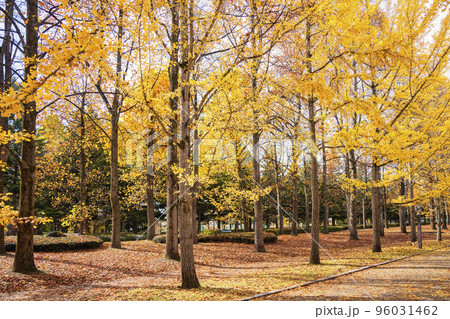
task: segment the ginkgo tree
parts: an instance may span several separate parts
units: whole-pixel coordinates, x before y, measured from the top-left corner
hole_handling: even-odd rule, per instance
[[[443,228],[442,212],[448,200],[448,184],[449,98],[450,14],[448,2],[432,0],[360,2],[248,0],[228,1],[164,0],[26,1],[23,5],[13,0],[7,0],[0,11],[5,20],[0,55],[1,98],[0,103],[0,160],[8,164],[13,158],[20,169],[20,194],[10,195],[19,202],[17,214],[6,199],[0,202],[0,246],[5,223],[13,223],[19,232],[13,270],[26,273],[36,270],[33,257],[33,226],[37,221],[35,210],[61,214],[55,222],[88,233],[91,219],[101,218],[105,228],[112,221],[111,248],[121,248],[120,232],[135,214],[142,214],[132,229],[147,228],[147,239],[153,239],[156,204],[167,223],[165,258],[181,261],[181,288],[199,288],[193,249],[201,220],[199,210],[219,222],[243,223],[246,231],[254,230],[254,252],[265,252],[263,224],[276,220],[281,234],[287,217],[296,236],[299,211],[304,207],[306,231],[311,231],[310,264],[320,264],[320,212],[323,206],[323,230],[327,233],[329,215],[348,223],[350,239],[358,239],[358,196],[363,196],[363,216],[367,191],[371,189],[373,237],[373,252],[381,251],[382,210],[393,203],[411,208],[411,238],[415,240],[416,212],[425,212],[435,223],[438,240]],[[0,194],[12,188],[1,180]],[[286,139],[291,139],[283,153],[279,144]],[[21,127],[20,133],[7,127],[14,123]],[[408,181],[398,191],[398,181]],[[405,208],[399,218],[405,224]],[[310,227],[310,199],[312,223]]]
[[[78,10],[70,10],[82,3],[56,2],[49,1],[40,8],[38,1],[26,1],[26,13],[6,15],[20,38],[18,44],[23,53],[23,79],[18,89],[11,87],[2,93],[0,101],[0,107],[3,117],[16,114],[22,118],[22,133],[20,137],[21,147],[21,156],[15,155],[20,167],[20,176],[19,217],[23,222],[18,225],[17,247],[14,261],[13,270],[17,272],[31,272],[36,270],[33,254],[33,231],[34,199],[36,159],[35,160],[36,146],[35,138],[37,115],[45,105],[41,105],[46,97],[42,94],[44,87],[52,87],[57,79],[64,75],[66,70],[80,62],[82,56],[97,51],[98,47],[93,39],[96,35],[91,26],[91,21],[87,21],[85,15]],[[24,24],[24,28],[17,27]],[[54,34],[50,38],[49,33]]]
[[[380,235],[382,226],[380,220],[380,206],[381,188],[390,181],[382,179],[380,168],[392,162],[402,164],[415,155],[410,152],[419,150],[413,146],[418,142],[417,138],[428,128],[419,126],[414,129],[403,130],[406,123],[417,124],[415,117],[425,105],[434,101],[434,96],[439,82],[446,70],[449,52],[448,33],[449,17],[446,13],[437,31],[432,29],[432,22],[439,20],[439,14],[447,5],[438,1],[418,2],[401,1],[394,4],[388,2],[384,8],[379,7],[366,16],[366,32],[360,33],[361,49],[352,53],[353,62],[349,64],[357,67],[355,75],[360,79],[362,87],[351,103],[347,103],[345,107],[362,118],[359,124],[340,132],[339,138],[344,140],[355,149],[360,148],[368,151],[372,158],[372,211],[373,233],[373,252],[381,251]],[[412,214],[412,239],[415,240],[415,214]],[[405,177],[405,166],[400,164],[400,169]]]

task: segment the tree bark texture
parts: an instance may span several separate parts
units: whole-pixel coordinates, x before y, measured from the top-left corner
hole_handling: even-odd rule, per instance
[[[437,241],[442,241],[442,237],[441,216],[441,203],[440,198],[436,198],[436,212],[437,236]]]
[[[0,49],[0,93],[7,91],[11,87],[12,75],[11,43],[11,28],[12,22],[8,17],[13,16],[14,10],[14,0],[6,0],[4,9],[9,15],[4,17],[4,29],[2,46]],[[5,245],[4,225],[0,225],[0,255],[6,255]],[[5,166],[8,158],[8,152],[7,145],[0,145],[0,160]],[[0,116],[0,126],[2,131],[5,132],[8,130],[8,117],[4,117]],[[0,170],[0,196],[4,196],[3,170]]]
[[[171,7],[171,12],[172,18],[170,40],[171,46],[171,50],[169,66],[169,90],[174,96],[170,97],[169,102],[169,106],[172,112],[170,119],[167,153],[167,205],[166,212],[167,216],[166,239],[166,244],[165,257],[174,260],[179,260],[180,256],[178,250],[178,200],[176,196],[178,185],[177,178],[172,168],[177,162],[177,146],[178,122],[178,97],[174,97],[178,88],[178,81],[179,71],[178,60],[179,50],[178,46],[179,36],[179,21],[180,17],[179,12],[179,4],[176,0]]]
[[[22,141],[21,159],[20,172],[21,170],[19,204],[19,217],[25,222],[17,224],[17,232],[16,251],[14,259],[13,268],[13,272],[26,273],[37,271],[34,261],[33,246],[33,224],[29,221],[34,215],[35,187],[36,161],[36,146],[34,137],[36,133],[36,101],[32,100],[23,104],[23,132],[29,134],[30,138]],[[27,7],[26,36],[26,47],[25,56],[26,60],[25,69],[25,82],[31,82],[35,81],[35,76],[34,71],[37,66],[36,58],[38,51],[38,4],[36,0],[27,0]]]
[[[199,141],[198,130],[194,128],[193,158],[194,178],[195,178],[194,183],[192,187],[191,212],[192,216],[191,217],[193,237],[193,243],[198,245],[197,226],[199,217],[197,211],[197,196],[199,189],[199,184],[198,180],[199,174]]]
[[[312,217],[311,237],[310,264],[320,264],[320,252],[319,235],[320,231],[319,190],[317,154],[316,126],[315,111],[315,98],[311,92],[308,97],[308,111],[309,135],[312,149],[309,150],[311,162],[311,185],[312,207],[311,213]],[[311,39],[311,24],[308,19],[306,22],[306,54],[308,73],[312,75],[312,66],[310,61],[312,56]]]
[[[305,231],[308,233],[310,233],[310,208],[308,191],[307,186],[307,167],[306,160],[304,157],[303,161],[304,165],[304,181],[303,185],[305,198]]]
[[[325,134],[323,130],[322,145],[322,153],[323,171],[322,169],[323,180],[322,182],[323,190],[322,194],[324,203],[324,213],[323,228],[323,232],[324,234],[328,234],[329,217],[329,208],[327,184],[327,160],[326,153]]]
[[[84,142],[85,138],[86,131],[85,122],[84,112],[85,102],[85,95],[83,95],[81,104],[80,117],[80,142],[81,140],[80,147],[80,206],[82,209],[87,207],[87,187],[86,189],[87,182],[86,167],[87,163],[87,159]],[[87,233],[88,221],[85,219],[82,221],[80,226],[81,234]]]
[[[252,138],[252,144],[253,148],[252,152],[253,162],[252,160],[253,172],[253,190],[258,193],[260,193],[261,184],[260,161],[260,139],[262,132],[260,127],[259,110],[254,110],[254,130]],[[254,203],[254,225],[255,241],[254,248],[256,252],[265,252],[263,225],[263,212],[261,199],[258,195],[258,199]],[[255,54],[259,53],[259,45],[262,40],[261,30],[258,26],[258,5],[257,1],[251,1],[252,12],[251,19],[252,32],[254,33],[251,39],[251,43],[253,52]],[[260,58],[258,58],[253,60],[251,80],[253,100],[256,102],[258,91],[257,75],[259,70]]]
[[[276,145],[275,142],[273,146],[274,150],[274,166],[275,184],[276,188],[277,206],[277,210],[278,230],[279,234],[283,234],[284,232],[284,220],[282,211],[281,206],[281,193],[280,195],[281,189],[281,185],[279,173],[279,164],[278,162]]]
[[[406,224],[406,207],[404,206],[400,206],[399,211],[399,216],[401,233],[407,233]],[[399,195],[404,197],[406,194],[406,189],[404,180],[402,179],[400,182],[400,191]]]
[[[411,221],[410,230],[411,228],[410,236],[411,242],[415,242],[417,241],[416,226],[416,214],[415,205],[413,204],[410,208],[410,223]],[[413,200],[414,196],[413,184],[411,179],[410,177],[409,187],[409,191],[410,199]]]
[[[180,151],[179,166],[182,178],[179,182],[180,196],[180,214],[179,218],[180,228],[181,273],[182,277],[182,283],[181,287],[187,289],[200,287],[196,272],[194,260],[193,241],[193,233],[191,207],[192,200],[191,191],[191,187],[188,183],[187,179],[190,174],[190,91],[190,86],[191,58],[189,57],[190,45],[188,32],[190,23],[193,23],[192,17],[189,13],[188,6],[188,1],[181,1],[181,7],[180,14],[181,18],[180,29],[181,46],[180,44],[181,62],[181,97],[180,120],[180,140],[179,147]]]
[[[147,145],[147,160],[146,183],[146,199],[147,205],[146,209],[147,217],[147,227],[146,240],[152,240],[155,236],[155,211],[154,188],[154,178],[155,180],[154,171],[154,159],[153,154],[154,142],[153,138],[154,130],[150,130],[148,134]]]
[[[254,203],[254,209],[255,215],[254,219],[255,237],[255,252],[265,252],[264,238],[263,231],[263,217],[262,202],[259,197]],[[253,133],[253,155],[253,187],[256,192],[260,192],[261,179],[260,178],[260,147],[259,143],[260,136],[260,132]]]
[[[243,167],[243,160],[244,162],[243,154],[244,149],[241,145],[240,140],[235,140],[235,146],[236,162],[237,170],[239,181],[238,180],[239,190],[242,192],[245,188],[244,179],[245,177]],[[246,209],[246,200],[244,196],[241,196],[240,201],[241,218],[242,218],[244,225],[244,232],[250,232],[250,220],[247,213]]]
[[[350,240],[358,240],[357,227],[357,208],[356,204],[357,192],[356,186],[352,185],[349,192],[349,202],[350,200],[349,207],[350,208],[349,215],[349,234]],[[357,164],[354,150],[350,150],[349,153],[350,177],[354,182],[357,178]]]
[[[442,213],[441,211],[442,219],[442,229],[448,229],[447,225],[448,221],[447,210],[447,203],[445,199],[443,197],[441,201],[442,205]]]
[[[375,183],[379,182],[380,176],[380,168],[377,164],[375,159],[373,159],[372,164],[372,179],[374,184],[372,187],[371,197],[372,205],[372,214],[373,236],[373,243],[372,252],[381,252],[380,224],[380,214],[379,187]]]
[[[119,148],[118,144],[119,140],[119,129],[120,107],[122,98],[120,96],[119,78],[121,77],[122,71],[122,48],[123,26],[123,10],[119,8],[118,35],[118,41],[119,45],[117,49],[116,60],[116,73],[117,79],[115,85],[115,90],[113,99],[110,110],[111,121],[110,146],[111,153],[110,182],[110,198],[112,214],[112,224],[111,247],[114,248],[121,248],[120,231],[121,233],[121,215],[119,199],[119,175],[118,164]]]

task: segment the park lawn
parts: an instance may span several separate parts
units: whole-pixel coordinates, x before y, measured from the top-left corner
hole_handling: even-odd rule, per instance
[[[421,251],[409,243],[409,235],[400,233],[398,228],[390,228],[382,239],[383,253],[371,253],[372,239],[372,230],[359,230],[360,241],[349,241],[347,230],[320,236],[322,265],[308,265],[310,238],[308,234],[300,234],[296,237],[281,235],[276,243],[266,245],[267,253],[254,253],[253,245],[238,243],[201,243],[194,246],[195,259],[197,271],[201,285],[200,289],[184,290],[178,288],[181,282],[179,262],[164,259],[164,245],[148,241],[123,242],[123,249],[111,249],[106,242],[101,248],[82,251],[46,252],[35,253],[35,261],[40,272],[32,275],[23,275],[10,272],[14,255],[0,256],[0,300],[237,300],[257,294],[294,285],[376,263],[448,245],[450,241],[449,231],[443,231],[443,241],[439,243],[435,241],[435,233],[427,225],[424,229],[424,247]]]
[[[337,274],[370,265],[444,247],[449,244],[448,239],[440,243],[429,239],[424,242],[423,249],[419,249],[410,245],[387,247],[381,253],[373,254],[365,248],[345,252],[343,257],[337,259],[323,258],[323,262],[319,265],[310,265],[305,262],[299,265],[282,267],[252,272],[247,274],[234,276],[230,275],[224,278],[213,278],[202,281],[202,286],[197,289],[185,290],[173,285],[168,285],[157,287],[130,289],[124,292],[119,292],[109,296],[108,300],[125,300],[142,301],[146,300],[163,301],[201,301],[214,300],[218,301],[237,300],[258,294],[297,285],[301,283]]]

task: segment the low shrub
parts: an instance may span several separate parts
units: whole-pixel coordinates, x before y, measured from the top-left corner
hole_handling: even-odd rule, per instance
[[[279,232],[278,229],[268,228],[270,229],[266,229],[263,231],[270,233],[274,233],[272,234],[278,235]]]
[[[401,225],[398,223],[389,223],[389,227],[398,227]],[[366,229],[371,229],[373,228],[372,224],[367,224],[366,227]],[[358,224],[357,229],[363,229],[363,225],[359,225]],[[383,222],[383,226],[385,225]]]
[[[43,251],[50,252],[71,250],[88,249],[92,249],[100,247],[104,241],[97,237],[93,236],[78,235],[70,234],[66,234],[65,237],[50,237],[39,235],[34,236],[34,251],[36,252]],[[5,239],[5,245],[6,251],[15,251],[16,247],[16,236],[7,236]]]
[[[223,233],[211,235],[199,234],[198,237],[198,242],[228,242],[241,243],[254,244],[254,232],[242,232],[240,233]],[[272,232],[264,232],[264,243],[273,243],[277,241],[277,235]]]
[[[203,235],[213,235],[222,234],[223,232],[219,229],[214,229],[210,230],[205,230],[200,233]]]
[[[153,238],[153,242],[158,243],[166,243],[166,236],[162,235],[158,236],[156,236]]]
[[[270,229],[266,229],[263,231],[270,232],[271,232],[277,235],[279,235],[279,229],[275,228],[268,228]],[[283,230],[283,234],[291,234],[291,227],[284,227]],[[306,233],[306,231],[302,226],[298,226],[297,228],[297,232],[298,234],[302,233]]]
[[[130,233],[121,233],[120,236],[120,240],[124,242],[127,241],[146,240],[146,235]],[[111,242],[111,234],[99,234],[101,235],[96,235],[100,238],[105,242]]]
[[[46,236],[47,237],[66,237],[66,235],[60,231],[51,231],[53,232],[49,232]]]
[[[222,232],[215,234],[205,234],[204,232],[198,235],[198,242],[230,242],[239,243],[254,244],[254,232],[223,233]],[[273,243],[277,241],[277,235],[272,232],[264,232],[264,243]],[[166,236],[157,236],[152,239],[156,243],[166,243]]]
[[[328,227],[328,232],[334,232],[343,231],[348,229],[348,226],[346,225],[338,225],[334,226],[330,225]],[[323,232],[323,227],[321,224],[320,228],[320,232]]]

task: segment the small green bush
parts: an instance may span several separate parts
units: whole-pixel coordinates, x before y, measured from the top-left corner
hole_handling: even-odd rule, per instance
[[[219,229],[214,229],[210,230],[205,230],[200,233],[203,235],[213,235],[222,234],[223,232]]]
[[[53,232],[49,232],[46,236],[47,237],[66,237],[66,235],[60,231],[51,231]]]
[[[227,233],[206,234],[204,232],[198,235],[198,242],[228,242],[241,243],[254,244],[254,233],[252,232]],[[277,235],[272,232],[264,232],[264,243],[273,243],[277,241]],[[156,243],[166,243],[166,236],[157,236],[152,239]]]
[[[348,229],[348,226],[346,225],[338,225],[334,226],[330,225],[328,227],[328,232],[334,232],[343,231]],[[320,226],[320,232],[323,232],[323,226]]]
[[[279,232],[278,229],[268,228],[269,229],[265,229],[264,231],[270,233],[274,233],[272,234],[278,235]]]
[[[277,235],[279,235],[279,230],[276,228],[268,228],[270,229],[266,229],[263,231],[270,232],[271,232]],[[284,227],[283,230],[283,234],[291,234],[291,227]],[[298,234],[302,233],[306,233],[305,229],[304,229],[300,226],[297,227],[297,232]]]
[[[37,252],[43,251],[50,252],[71,250],[88,249],[92,249],[100,247],[104,241],[97,237],[93,236],[78,235],[70,234],[66,234],[65,237],[50,237],[39,235],[34,236],[34,251]],[[5,239],[5,247],[7,251],[15,251],[16,247],[16,236],[7,236]]]
[[[141,234],[125,233],[121,233],[120,236],[120,240],[124,242],[127,241],[146,240],[146,236]],[[105,242],[111,242],[111,234],[101,234],[97,236],[102,239]]]
[[[254,244],[254,232],[243,232],[241,233],[224,233],[212,235],[198,234],[198,242],[228,242],[241,243]],[[264,232],[264,243],[273,243],[277,241],[277,235],[271,232]]]
[[[389,223],[389,227],[398,227],[401,225],[398,223]],[[366,229],[372,229],[373,227],[373,225],[369,224],[367,224],[366,227]],[[359,229],[363,229],[363,226],[362,225],[358,225],[357,228]],[[383,225],[384,227],[384,222]]]
[[[156,236],[153,238],[153,242],[158,243],[166,243],[166,236],[162,235],[158,236]]]

